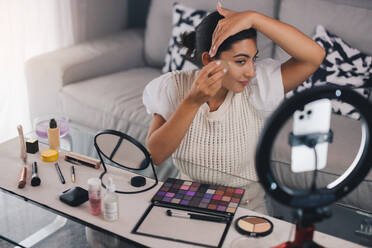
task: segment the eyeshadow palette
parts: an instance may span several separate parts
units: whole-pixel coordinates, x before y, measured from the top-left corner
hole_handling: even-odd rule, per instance
[[[152,202],[156,202],[173,205],[183,208],[189,208],[222,213],[230,215],[234,215],[241,200],[244,193],[244,189],[210,184],[203,184],[195,182],[172,178],[168,178],[163,184],[156,194],[152,197]]]

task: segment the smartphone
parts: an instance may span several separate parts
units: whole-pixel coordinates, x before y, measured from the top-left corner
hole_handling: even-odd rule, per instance
[[[296,110],[293,116],[294,119],[293,124],[293,135],[304,135],[314,133],[328,133],[330,130],[331,108],[332,107],[330,99],[321,99],[309,103],[305,105],[302,111]],[[319,170],[325,168],[327,161],[328,145],[327,141],[316,145],[315,147],[317,154],[317,166],[316,163],[314,149],[304,145],[292,146],[291,155],[291,170],[296,173],[310,171],[317,169]]]

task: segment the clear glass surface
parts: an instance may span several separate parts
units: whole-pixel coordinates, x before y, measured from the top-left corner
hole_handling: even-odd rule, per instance
[[[20,243],[27,247],[89,247],[86,237],[85,226],[83,222],[67,219],[65,224],[59,229],[38,243],[31,246],[21,242],[26,240],[43,228],[56,222],[56,219],[60,221],[60,217],[48,208],[28,202],[7,192],[0,190],[0,231],[0,235],[17,243]],[[372,240],[368,237],[358,235],[354,232],[360,229],[360,225],[367,219],[372,217],[365,213],[339,205],[331,206],[332,214],[331,218],[323,221],[316,225],[316,230],[363,245],[372,245]],[[189,163],[179,160],[175,162],[180,169],[181,175],[186,176],[191,180],[214,184],[221,184],[226,186],[241,187],[247,189],[258,186],[258,182],[245,178],[237,171],[223,172],[217,169],[211,168],[207,168],[201,165]],[[93,142],[95,134],[72,127],[66,135],[61,140],[61,149],[75,152],[92,157],[98,158]],[[274,211],[268,213],[272,216],[279,217],[291,222],[295,222],[293,215],[293,210],[272,201],[268,201]],[[238,239],[230,244],[223,244],[227,247],[239,247],[240,244],[244,245],[244,240],[249,238],[242,235]],[[203,178],[194,176],[198,173],[186,173],[199,171],[208,176]],[[28,138],[39,138],[34,132],[25,135]],[[4,243],[8,244],[10,242],[1,241],[0,245]],[[234,229],[234,222],[230,227]],[[167,178],[163,177],[162,182]],[[46,141],[39,140],[41,143]],[[123,239],[119,242],[125,242]],[[93,231],[97,233],[101,231]],[[117,237],[115,242],[118,242]]]
[[[87,248],[91,247],[88,242],[86,236],[86,226],[83,221],[80,222],[66,218],[57,214],[47,207],[26,201],[19,197],[9,192],[0,189],[0,247],[16,247],[9,242],[20,244],[25,247],[36,247],[41,248],[60,247],[83,248]],[[95,134],[72,127],[68,131],[61,139],[61,149],[78,153],[91,157],[98,158],[93,142]],[[25,135],[25,138],[37,138],[41,143],[48,144],[47,139],[41,139],[34,131]],[[127,242],[116,236],[115,241],[120,240],[121,244]],[[43,236],[48,230],[52,230],[50,235],[45,237]],[[102,233],[102,231],[94,230],[94,236],[98,233]],[[41,240],[35,244],[34,240]]]

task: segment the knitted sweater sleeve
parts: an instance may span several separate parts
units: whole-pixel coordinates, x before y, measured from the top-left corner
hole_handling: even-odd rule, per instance
[[[174,80],[174,76],[172,72],[161,75],[160,77],[154,79],[145,87],[142,99],[148,113],[153,115],[154,113],[161,115],[167,121],[175,110],[178,104],[178,94],[176,84]]]
[[[284,89],[282,80],[281,69],[281,62],[271,59],[265,59],[256,63],[256,76],[251,85],[251,89],[250,100],[254,107],[259,111],[266,117],[270,115],[276,108],[281,102],[284,98]]]

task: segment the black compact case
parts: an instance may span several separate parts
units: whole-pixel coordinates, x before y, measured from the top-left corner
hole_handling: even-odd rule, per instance
[[[59,197],[61,201],[71,206],[78,206],[87,201],[88,201],[89,197],[88,195],[88,191],[82,188],[77,186],[77,187],[72,188],[65,191]]]

